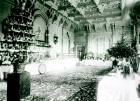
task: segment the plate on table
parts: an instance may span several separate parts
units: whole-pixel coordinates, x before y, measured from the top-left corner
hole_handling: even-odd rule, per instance
[[[41,74],[44,74],[46,71],[46,65],[44,64],[40,64],[38,68],[38,72]]]

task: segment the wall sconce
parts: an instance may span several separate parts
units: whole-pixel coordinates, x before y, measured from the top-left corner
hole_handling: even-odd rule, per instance
[[[58,41],[58,37],[55,33],[53,39],[54,44],[56,44]]]

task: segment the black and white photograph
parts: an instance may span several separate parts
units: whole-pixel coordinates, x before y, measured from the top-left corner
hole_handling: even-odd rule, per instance
[[[0,101],[140,101],[140,0],[0,0]]]

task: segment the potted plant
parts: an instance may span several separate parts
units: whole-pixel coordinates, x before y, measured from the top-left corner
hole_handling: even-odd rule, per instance
[[[21,68],[22,64],[24,64],[25,60],[23,57],[24,56],[22,56],[18,53],[14,53],[13,56],[11,63],[13,66],[13,71],[14,73],[18,73],[23,71],[23,70],[22,66]]]

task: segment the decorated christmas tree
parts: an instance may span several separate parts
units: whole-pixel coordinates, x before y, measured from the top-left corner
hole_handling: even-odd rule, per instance
[[[137,52],[134,46],[131,45],[134,43],[133,41],[131,42],[127,40],[123,37],[122,38],[122,39],[115,44],[116,45],[107,50],[110,56],[117,58],[127,58],[132,57],[137,55]]]

